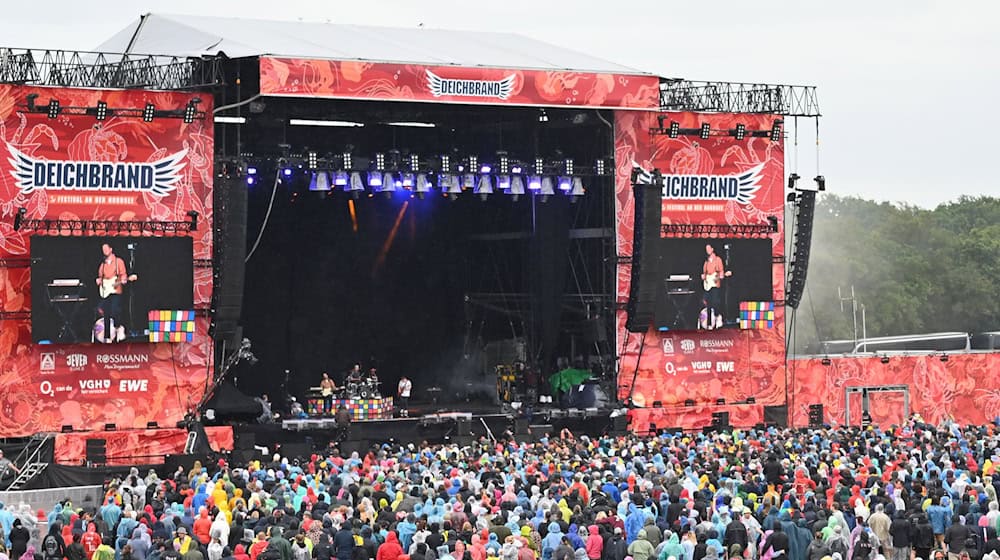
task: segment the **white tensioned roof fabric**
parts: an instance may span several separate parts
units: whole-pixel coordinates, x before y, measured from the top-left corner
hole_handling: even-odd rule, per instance
[[[411,64],[569,71],[639,75],[652,74],[585,54],[512,33],[460,31],[420,28],[395,28],[341,24],[159,14],[144,15],[97,47],[97,51],[186,56],[198,56],[224,54],[231,58],[262,56],[339,60],[357,60]]]

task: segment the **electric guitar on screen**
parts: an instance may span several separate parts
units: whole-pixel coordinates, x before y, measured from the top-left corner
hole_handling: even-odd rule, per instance
[[[101,299],[105,299],[111,295],[121,293],[123,284],[117,276],[117,277],[101,279],[101,283],[99,287],[99,294]],[[138,276],[134,274],[127,276],[127,282],[137,282]]]
[[[708,291],[716,287],[718,282],[721,279],[717,273],[712,273],[705,276],[703,285],[704,291]],[[732,276],[732,271],[726,271],[723,277],[728,278]]]

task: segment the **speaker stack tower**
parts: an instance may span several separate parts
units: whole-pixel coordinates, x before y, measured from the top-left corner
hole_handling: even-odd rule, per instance
[[[659,172],[654,172],[651,183],[637,183],[637,174],[633,174],[634,215],[633,242],[630,289],[627,309],[626,330],[635,333],[645,333],[653,322],[656,305],[656,295],[660,277],[658,243],[660,238],[662,209]]]
[[[242,337],[239,326],[243,296],[246,249],[247,189],[245,180],[247,167],[244,162],[233,160],[217,161],[214,188],[214,253],[213,257],[214,273],[213,310],[211,332],[220,351],[224,341],[227,352],[238,348]]]

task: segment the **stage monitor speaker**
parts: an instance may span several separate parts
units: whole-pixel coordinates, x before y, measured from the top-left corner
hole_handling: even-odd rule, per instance
[[[103,465],[107,463],[106,439],[93,438],[95,439],[85,439],[85,459],[88,464],[95,465]]]
[[[628,427],[628,419],[627,415],[620,415],[612,418],[612,430],[617,434],[621,434],[627,431]]]
[[[214,190],[214,278],[212,334],[219,339],[233,339],[239,325],[243,297],[246,248],[247,191],[245,176],[246,167],[245,162],[218,162]],[[232,341],[227,345],[232,346]]]
[[[728,429],[730,426],[730,413],[727,411],[721,411],[719,412],[713,412],[712,415],[711,427],[718,429]]]
[[[764,423],[766,426],[787,427],[788,423],[787,412],[787,405],[778,405],[776,406],[765,406],[763,411],[764,419]]]
[[[794,309],[798,307],[805,288],[809,259],[815,207],[816,191],[804,191],[799,193],[795,208],[795,223],[793,253],[792,259],[789,264],[788,283],[788,291],[786,295],[786,304]]]
[[[658,247],[660,237],[662,212],[661,191],[658,184],[633,184],[634,202],[633,245],[629,297],[626,308],[627,312],[626,328],[629,332],[642,333],[648,330],[654,319],[660,274],[660,261]]]
[[[824,405],[819,403],[815,404],[810,404],[808,408],[809,428],[821,428],[824,424]]]

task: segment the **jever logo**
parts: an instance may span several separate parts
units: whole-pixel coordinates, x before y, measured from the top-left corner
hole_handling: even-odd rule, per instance
[[[516,75],[512,74],[500,80],[495,81],[485,80],[459,79],[442,78],[429,70],[426,70],[428,88],[434,97],[448,96],[471,97],[491,97],[506,100],[512,92]]]
[[[148,192],[156,196],[164,196],[176,189],[177,184],[181,177],[180,173],[186,165],[184,159],[187,153],[186,149],[152,162],[57,161],[32,158],[8,143],[7,148],[10,154],[8,161],[13,168],[10,172],[22,194],[27,195],[37,190],[124,191]]]

